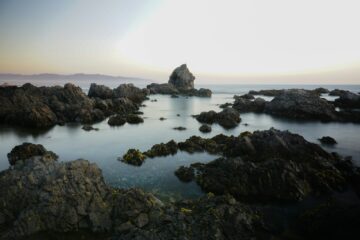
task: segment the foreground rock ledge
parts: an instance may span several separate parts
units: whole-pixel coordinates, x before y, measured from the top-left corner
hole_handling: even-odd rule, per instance
[[[56,232],[58,237],[63,233],[69,233],[83,231],[98,233],[104,233],[114,239],[178,239],[179,235],[186,239],[212,239],[214,235],[218,239],[254,239],[267,233],[264,229],[260,215],[254,210],[238,202],[232,197],[227,195],[219,197],[209,195],[195,201],[183,201],[172,204],[165,204],[150,194],[138,189],[130,189],[126,190],[110,187],[105,184],[101,171],[97,166],[86,160],[78,160],[60,163],[53,156],[48,154],[45,148],[36,155],[19,154],[19,150],[27,148],[19,147],[16,152],[18,156],[30,156],[26,159],[18,158],[12,167],[0,173],[0,239],[27,239],[29,236],[49,232]],[[29,148],[40,148],[35,145]]]

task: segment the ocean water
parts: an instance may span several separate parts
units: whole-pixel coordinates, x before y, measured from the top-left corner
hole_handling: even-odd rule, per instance
[[[149,159],[140,167],[125,164],[117,160],[130,148],[136,148],[144,151],[150,148],[154,144],[171,140],[182,141],[193,135],[205,137],[211,137],[221,133],[228,135],[237,135],[244,131],[266,130],[272,127],[282,130],[287,130],[301,135],[309,141],[319,144],[317,139],[323,136],[333,136],[339,143],[333,147],[322,146],[328,151],[334,151],[346,156],[352,156],[355,163],[360,166],[360,124],[344,123],[323,123],[316,121],[299,121],[277,118],[265,114],[245,113],[241,114],[242,122],[235,129],[227,130],[216,124],[212,126],[212,133],[202,134],[198,129],[201,125],[191,115],[210,110],[220,111],[219,105],[226,102],[233,102],[233,94],[243,94],[251,90],[293,88],[299,88],[312,89],[318,87],[325,87],[331,90],[337,88],[350,90],[356,92],[360,92],[360,85],[334,85],[330,86],[316,85],[209,85],[196,87],[206,87],[212,89],[214,93],[212,98],[182,97],[174,98],[164,95],[151,95],[149,100],[143,103],[147,106],[140,109],[144,114],[144,123],[136,125],[126,124],[120,127],[110,127],[107,123],[107,119],[92,126],[99,128],[99,131],[85,132],[80,124],[68,124],[64,126],[57,126],[45,131],[4,126],[0,126],[0,171],[9,167],[6,154],[15,146],[24,142],[30,142],[44,145],[49,150],[53,151],[59,155],[59,161],[68,161],[83,158],[95,163],[101,168],[106,181],[110,185],[124,188],[139,187],[152,192],[161,198],[193,198],[203,194],[198,186],[194,183],[182,183],[175,177],[174,172],[180,165],[189,165],[195,162],[207,162],[215,159],[219,156],[202,153],[190,154],[182,152],[172,156]],[[179,126],[187,127],[185,131],[177,131],[172,129]],[[80,85],[86,92],[89,84]],[[110,84],[101,83],[115,88],[115,83]],[[165,117],[166,121],[160,121],[159,117]],[[324,95],[324,97],[330,99],[335,98]],[[158,102],[151,102],[154,98]]]

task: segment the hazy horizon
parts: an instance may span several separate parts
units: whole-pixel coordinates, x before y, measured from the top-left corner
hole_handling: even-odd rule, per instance
[[[360,17],[357,13],[360,3],[354,0],[314,1],[307,0],[296,2],[283,0],[265,1],[258,0],[246,1],[228,0],[224,1],[208,0],[172,0],[72,1],[38,0],[24,1],[0,0],[0,72],[19,74],[73,74],[80,73],[153,79],[158,82],[166,82],[172,70],[185,62],[196,77],[196,83],[203,84],[360,84],[360,34],[357,30]]]

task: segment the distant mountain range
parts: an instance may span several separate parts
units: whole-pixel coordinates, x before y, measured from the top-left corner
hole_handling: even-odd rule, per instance
[[[115,76],[99,74],[89,74],[79,73],[67,75],[57,74],[51,74],[47,73],[28,75],[16,74],[4,73],[0,73],[0,80],[7,81],[20,81],[25,80],[23,81],[40,80],[67,80],[69,81],[88,80],[89,82],[94,81],[94,82],[98,81],[115,80],[119,81],[138,82],[154,82],[153,80],[140,78],[130,77],[119,76]]]

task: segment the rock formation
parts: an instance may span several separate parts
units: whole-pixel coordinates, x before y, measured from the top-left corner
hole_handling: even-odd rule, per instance
[[[209,124],[217,123],[225,128],[229,129],[235,127],[239,124],[241,120],[239,112],[233,108],[225,108],[225,109],[218,113],[214,111],[203,112],[198,115],[194,116],[199,122]]]
[[[147,86],[151,94],[162,94],[175,95],[180,94],[190,96],[211,97],[212,92],[208,89],[201,88],[198,90],[194,88],[194,83],[195,77],[189,70],[186,64],[182,64],[182,65],[176,68],[172,73],[169,78],[168,83],[160,84],[153,83]]]
[[[79,122],[87,124],[102,120],[115,113],[124,114],[132,113],[138,109],[138,104],[146,98],[147,90],[141,90],[130,84],[123,84],[113,91],[106,87],[92,84],[89,91],[89,97],[84,94],[82,90],[74,85],[69,83],[62,87],[57,86],[53,87],[36,87],[28,83],[20,87],[6,87],[0,88],[0,123],[4,123],[29,127],[45,128],[58,124],[63,124],[69,122]]]

